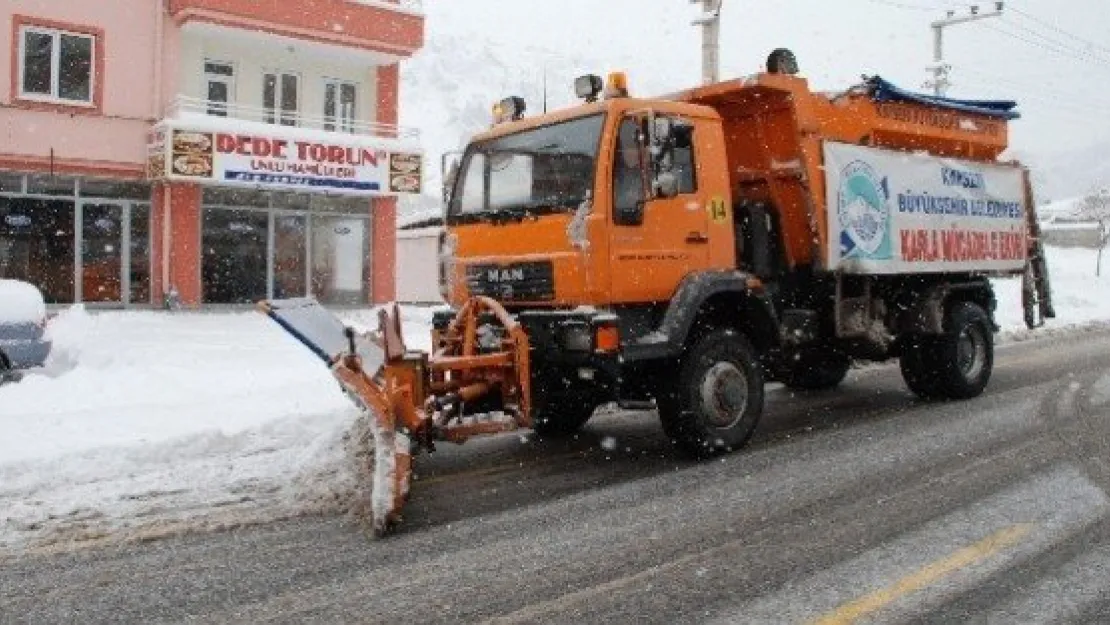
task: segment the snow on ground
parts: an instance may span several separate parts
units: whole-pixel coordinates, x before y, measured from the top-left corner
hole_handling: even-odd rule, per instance
[[[1048,248],[1047,252],[1054,306],[1058,317],[1047,321],[1045,328],[1030,331],[1025,328],[1021,303],[1021,282],[1019,278],[995,280],[996,295],[998,300],[997,321],[1002,326],[1003,338],[1010,340],[1022,340],[1052,333],[1056,329],[1110,322],[1110,254],[1104,261],[1100,278],[1095,276],[1096,254],[1094,250],[1079,248]]]
[[[114,312],[90,314],[77,306],[60,314],[49,325],[55,348],[45,370],[28,374],[22,383],[0,386],[0,553],[22,546],[117,533],[163,531],[188,522],[202,528],[310,512],[341,510],[351,502],[356,477],[344,441],[358,415],[323,364],[259,312],[211,313]],[[430,310],[405,309],[406,339],[412,348],[429,348]],[[370,310],[342,315],[353,325],[369,327],[374,317]]]
[[[106,537],[114,539],[257,522],[316,512],[341,512],[351,506],[358,482],[348,440],[357,415],[322,363],[262,315],[254,312],[171,313],[142,311],[89,313],[78,307],[63,311],[49,326],[55,349],[45,370],[30,373],[22,383],[0,386],[0,556],[35,546]],[[1050,322],[1049,329],[1110,319],[1110,268],[1096,281],[1093,251],[1052,249],[1049,258],[1059,319]],[[998,280],[999,322],[1012,340],[1045,335],[1023,331],[1019,280]],[[406,339],[412,348],[428,349],[431,308],[403,308]],[[374,310],[341,313],[346,322],[365,328],[375,324]]]

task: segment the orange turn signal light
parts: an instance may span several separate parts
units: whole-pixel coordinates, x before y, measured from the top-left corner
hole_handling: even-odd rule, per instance
[[[600,352],[613,352],[618,351],[620,344],[619,330],[616,326],[608,325],[597,327],[595,339],[596,350]]]

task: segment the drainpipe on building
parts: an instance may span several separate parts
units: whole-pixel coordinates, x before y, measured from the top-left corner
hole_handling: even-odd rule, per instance
[[[162,113],[163,88],[162,81],[164,59],[165,55],[164,46],[164,23],[166,11],[164,0],[154,3],[156,14],[156,38],[153,71],[154,93],[151,118],[157,122]]]
[[[168,183],[163,182],[162,223],[163,227],[162,238],[162,271],[163,303],[165,308],[172,310],[179,306],[179,295],[174,285],[170,284],[170,266],[172,238],[172,218],[171,191]]]
[[[170,311],[180,307],[180,295],[170,279],[170,266],[172,239],[172,220],[171,191],[169,184],[163,180],[162,187],[162,257],[161,261],[162,269],[163,307]],[[155,50],[153,71],[154,85],[154,93],[152,107],[152,118],[156,124],[163,112],[163,68],[165,57],[165,25],[166,7],[165,0],[160,0],[155,3],[156,17]]]

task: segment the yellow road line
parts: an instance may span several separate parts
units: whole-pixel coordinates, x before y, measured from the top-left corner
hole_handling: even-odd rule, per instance
[[[982,561],[1019,541],[1032,530],[1033,524],[1018,524],[1000,530],[978,542],[957,551],[947,557],[930,564],[890,586],[879,590],[847,603],[813,622],[816,625],[845,625],[853,622],[892,603],[904,596],[921,589],[961,569]]]

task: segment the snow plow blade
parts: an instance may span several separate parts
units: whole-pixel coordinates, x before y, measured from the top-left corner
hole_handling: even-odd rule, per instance
[[[526,334],[498,303],[481,297],[468,300],[445,331],[435,336],[435,353],[408,351],[402,338],[399,307],[380,310],[377,331],[358,333],[311,298],[259,302],[259,309],[323,361],[349,398],[363,411],[373,438],[371,512],[374,535],[383,536],[401,523],[401,512],[411,484],[413,456],[421,451],[433,452],[438,441],[460,444],[473,437],[531,427],[529,346]]]

